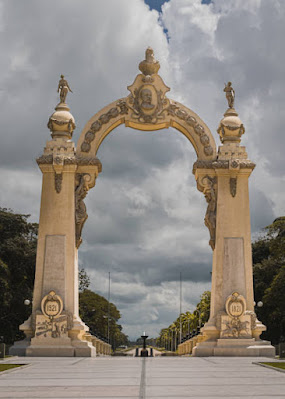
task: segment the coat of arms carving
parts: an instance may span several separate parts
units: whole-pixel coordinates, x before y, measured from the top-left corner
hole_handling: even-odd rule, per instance
[[[148,48],[146,52],[146,59],[140,63],[140,69],[143,74],[138,75],[132,85],[127,87],[131,93],[128,98],[127,105],[132,112],[131,117],[141,123],[149,123],[153,124],[158,122],[160,119],[164,119],[165,117],[164,113],[169,105],[169,100],[165,97],[165,93],[171,89],[165,85],[161,77],[157,73],[159,69],[159,63],[154,58],[152,49]]]
[[[132,85],[127,88],[131,91],[131,93],[128,98],[128,106],[132,112],[131,117],[141,123],[157,123],[160,119],[164,119],[165,117],[164,113],[169,105],[169,100],[165,97],[165,93],[170,90],[163,82],[161,78],[158,75],[154,76],[150,76],[138,75]]]

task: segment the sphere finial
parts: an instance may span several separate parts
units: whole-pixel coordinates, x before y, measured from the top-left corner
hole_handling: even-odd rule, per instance
[[[55,111],[50,117],[47,125],[51,132],[52,138],[64,138],[66,141],[72,138],[73,131],[76,127],[74,119],[66,102],[66,98],[68,91],[72,92],[66,79],[64,79],[64,75],[60,75],[61,80],[59,80],[57,92],[59,92],[60,96],[60,103],[55,107]]]
[[[154,56],[154,52],[152,48],[150,47],[149,46],[146,50],[145,55],[145,60],[142,61],[139,65],[139,70],[146,76],[152,75],[157,73],[160,68],[160,66],[159,62],[155,60]]]

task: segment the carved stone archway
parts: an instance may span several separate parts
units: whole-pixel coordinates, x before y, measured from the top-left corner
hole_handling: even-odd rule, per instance
[[[220,123],[218,130],[222,144],[217,151],[214,138],[205,123],[192,111],[179,103],[167,98],[166,93],[170,90],[158,74],[159,64],[154,58],[152,49],[147,48],[145,60],[140,63],[139,68],[142,73],[137,76],[133,84],[128,87],[130,95],[113,102],[91,118],[82,131],[76,147],[71,140],[75,122],[65,101],[70,88],[62,75],[59,85],[61,102],[57,106],[48,123],[52,138],[46,145],[43,155],[36,160],[43,174],[43,179],[33,306],[31,317],[20,327],[25,333],[27,338],[13,347],[11,353],[35,356],[95,356],[97,352],[106,354],[110,352],[110,346],[88,333],[88,328],[78,316],[78,248],[81,242],[82,228],[88,216],[84,200],[90,188],[94,187],[98,175],[103,168],[97,156],[98,148],[106,136],[120,124],[136,129],[147,131],[174,127],[187,137],[196,151],[197,159],[193,166],[197,187],[204,194],[208,205],[204,221],[210,232],[210,245],[213,250],[212,291],[210,319],[203,328],[193,350],[194,356],[225,355],[257,356],[272,355],[275,350],[270,344],[260,340],[259,335],[266,329],[256,318],[254,308],[248,183],[248,179],[255,166],[248,158],[245,148],[239,144],[245,129],[234,108],[234,92],[230,83],[224,88],[230,106]]]

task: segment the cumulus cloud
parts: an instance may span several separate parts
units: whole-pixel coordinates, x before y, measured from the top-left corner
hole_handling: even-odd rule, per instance
[[[162,13],[152,10],[141,0],[81,0],[69,0],[42,2],[32,0],[20,1],[0,1],[0,42],[3,55],[0,65],[1,139],[0,162],[2,190],[0,196],[1,206],[11,207],[19,212],[32,214],[33,220],[38,220],[41,174],[34,160],[42,151],[49,134],[46,123],[58,100],[56,90],[60,73],[65,74],[73,91],[67,98],[78,127],[73,137],[76,142],[85,123],[106,104],[127,95],[127,86],[133,82],[147,46],[152,46],[161,65],[160,75],[171,89],[169,97],[185,104],[200,116],[211,129],[218,145],[218,136],[215,131],[227,107],[223,91],[224,82],[231,80],[236,91],[236,108],[246,128],[242,143],[246,145],[249,157],[258,164],[250,179],[250,192],[252,227],[253,234],[284,212],[284,114],[284,71],[285,55],[283,42],[285,3],[280,0],[217,0],[205,5],[199,0],[171,0],[162,6]],[[108,270],[112,278],[112,299],[121,311],[124,330],[134,339],[144,330],[154,336],[179,314],[178,294],[180,270],[184,279],[183,310],[193,309],[203,291],[210,288],[211,250],[208,244],[209,234],[203,223],[206,206],[202,193],[197,191],[192,169],[196,156],[191,145],[184,136],[172,129],[154,132],[141,132],[120,126],[108,135],[100,147],[98,154],[104,169],[86,199],[89,217],[83,230],[83,242],[79,254],[80,264],[92,276],[92,288],[102,295],[107,295]]]

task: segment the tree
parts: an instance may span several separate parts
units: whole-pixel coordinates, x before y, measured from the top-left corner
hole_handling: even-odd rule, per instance
[[[274,345],[285,339],[285,248],[285,217],[279,217],[270,225],[265,228],[263,236],[253,243],[253,263],[255,302],[262,300],[263,304],[263,308],[256,308],[258,318],[267,326],[267,331],[263,333],[262,338],[270,340]]]
[[[79,292],[83,292],[84,290],[89,288],[90,284],[90,278],[84,268],[83,268],[79,270]]]
[[[79,294],[79,306],[80,316],[84,322],[88,325],[91,333],[102,338],[107,338],[108,318],[108,301],[103,297],[90,290],[86,289]],[[122,326],[116,322],[121,318],[121,314],[114,304],[110,302],[109,325],[109,332],[110,342],[113,347],[128,344],[128,337],[122,333]]]
[[[209,319],[210,311],[210,303],[211,295],[210,291],[206,291],[200,296],[201,300],[197,305],[195,310],[192,313],[188,311],[179,315],[177,319],[168,327],[161,330],[158,338],[157,339],[157,344],[161,347],[173,350],[173,348],[177,346],[177,342],[176,341],[174,345],[175,337],[177,341],[180,334],[180,319],[181,317],[182,329],[182,335],[187,336],[189,331],[197,330],[198,327],[203,325]]]
[[[0,304],[1,308],[0,325],[0,335],[6,343],[11,344],[16,340],[24,338],[24,334],[19,331],[18,327],[23,321],[29,317],[30,309],[24,305],[24,300],[32,298],[34,279],[36,255],[37,233],[37,224],[27,222],[29,215],[16,214],[12,211],[5,208],[0,208]]]
[[[25,299],[32,299],[34,282],[38,224],[28,222],[29,215],[16,214],[11,210],[4,208],[0,208],[0,307],[1,311],[0,316],[0,339],[9,344],[24,338],[24,333],[19,330],[19,326],[31,315],[31,307],[23,304]],[[83,319],[92,330],[96,331],[103,337],[107,336],[106,328],[107,328],[108,301],[104,298],[93,292],[88,289],[90,285],[90,278],[83,268],[79,272],[80,312]],[[115,343],[119,345],[128,343],[128,339],[126,335],[122,333],[122,328],[117,322],[121,315],[115,305],[110,303],[110,335]]]

